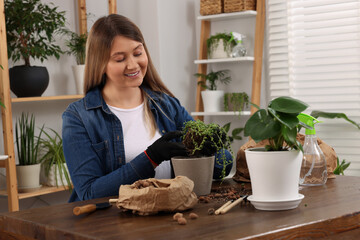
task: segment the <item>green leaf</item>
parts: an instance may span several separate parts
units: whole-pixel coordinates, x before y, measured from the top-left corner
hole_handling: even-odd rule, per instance
[[[318,118],[320,117],[332,119],[337,118],[342,118],[349,122],[355,126],[359,129],[360,129],[360,125],[358,124],[354,121],[348,118],[346,114],[342,113],[334,113],[319,111],[312,111],[310,115],[316,118]]]
[[[269,103],[269,107],[275,110],[276,111],[286,113],[300,113],[308,108],[308,104],[305,103],[297,99],[291,97],[283,96],[284,97],[279,97],[273,100]]]
[[[268,110],[272,115],[274,117],[280,122],[286,126],[290,129],[295,128],[299,123],[299,121],[297,117],[298,114],[290,114],[279,112],[277,112],[273,109],[269,107]]]
[[[286,143],[291,147],[295,145],[296,145],[297,139],[296,141],[297,131],[296,127],[292,128],[291,129],[284,125],[282,125],[282,131],[281,131],[283,136]]]
[[[244,136],[251,136],[254,140],[254,141],[258,142],[262,140],[267,139],[274,137],[280,133],[281,129],[281,124],[277,121],[264,109],[260,109],[251,116],[247,122],[245,126]]]

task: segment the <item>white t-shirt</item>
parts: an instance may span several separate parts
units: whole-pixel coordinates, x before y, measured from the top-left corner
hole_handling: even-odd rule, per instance
[[[145,127],[145,118],[144,103],[134,108],[130,109],[123,109],[115,107],[108,105],[111,111],[118,117],[121,122],[122,126],[124,143],[125,157],[127,163],[129,162],[141,153],[146,150],[148,146],[149,146],[159,138],[162,137],[157,128],[154,137],[151,138],[149,130]],[[163,161],[159,166],[155,168],[155,178],[162,179],[171,179],[171,170],[170,161]]]

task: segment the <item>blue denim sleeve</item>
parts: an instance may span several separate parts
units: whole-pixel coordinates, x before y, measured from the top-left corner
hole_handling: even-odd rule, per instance
[[[63,148],[65,157],[77,197],[78,200],[85,200],[110,196],[114,196],[118,195],[120,185],[125,184],[131,184],[140,179],[154,177],[155,172],[152,165],[144,153],[142,153],[130,162],[121,166],[116,169],[109,169],[109,162],[111,158],[108,155],[109,142],[105,140],[104,142],[93,144],[85,127],[79,115],[76,111],[67,110],[63,114],[63,128],[62,132],[63,142]]]
[[[221,149],[215,156],[215,162],[214,166],[213,179],[219,180],[220,179],[225,176],[229,175],[233,165],[233,157],[231,153],[227,150],[226,149],[224,153]],[[224,161],[225,159],[225,163],[224,165]],[[223,177],[223,173],[224,171],[224,175]]]

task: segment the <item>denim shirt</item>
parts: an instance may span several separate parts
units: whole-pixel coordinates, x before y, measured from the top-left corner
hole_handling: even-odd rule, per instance
[[[101,89],[95,88],[88,92],[84,98],[70,104],[62,115],[63,121],[62,135],[63,139],[63,148],[66,161],[74,187],[72,194],[69,201],[70,202],[118,195],[120,185],[127,184],[131,184],[140,179],[150,178],[155,176],[155,172],[153,166],[143,151],[139,155],[128,163],[126,163],[124,146],[123,132],[121,122],[110,110],[104,100],[101,93]],[[193,119],[177,99],[169,96],[163,93],[154,92],[148,89],[143,88],[149,96],[149,104],[158,128],[162,135],[169,131],[182,130],[184,123]]]

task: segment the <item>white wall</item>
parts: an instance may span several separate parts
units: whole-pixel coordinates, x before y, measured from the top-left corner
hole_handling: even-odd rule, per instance
[[[200,23],[196,18],[199,14],[199,0],[117,0],[117,12],[128,17],[134,21],[142,31],[153,61],[164,82],[179,99],[185,108],[190,112],[195,111],[196,78],[192,75],[197,72],[197,66],[193,63],[198,54]],[[35,65],[46,65],[50,75],[50,83],[43,96],[75,94],[75,85],[70,66],[75,64],[75,59],[71,56],[63,55],[58,62],[54,57],[43,63],[39,62],[31,62]],[[12,104],[14,121],[23,111],[36,114],[36,123],[39,127],[43,124],[60,132],[62,123],[61,114],[71,101],[61,101],[17,103]],[[223,90],[234,91],[245,91],[251,94],[252,62],[244,64],[219,64],[213,68],[228,68],[232,71],[233,83],[235,87],[228,88],[222,85]],[[20,200],[20,209],[24,209],[67,202],[70,193],[62,192],[24,200]],[[249,35],[248,43],[250,55],[252,51],[254,18],[242,21],[213,24],[214,33],[224,28],[228,31],[237,31]],[[78,30],[78,20],[76,6],[77,1],[69,0],[58,1],[42,0],[42,2],[54,2],[61,10],[66,11],[66,15],[68,26],[73,31]],[[108,11],[107,1],[87,0],[88,26],[89,30],[97,18],[107,15]],[[221,119],[212,117],[204,119],[222,124],[231,121],[234,127],[244,126],[245,116],[240,119],[233,117],[225,117]],[[7,198],[0,196],[0,212],[7,212]],[[0,169],[0,188],[6,188],[4,169]],[[244,141],[233,144],[233,150],[236,154],[237,149]],[[0,136],[0,152],[3,152],[3,140]],[[59,39],[59,44],[64,45],[64,41]],[[14,65],[10,62],[10,67]]]

